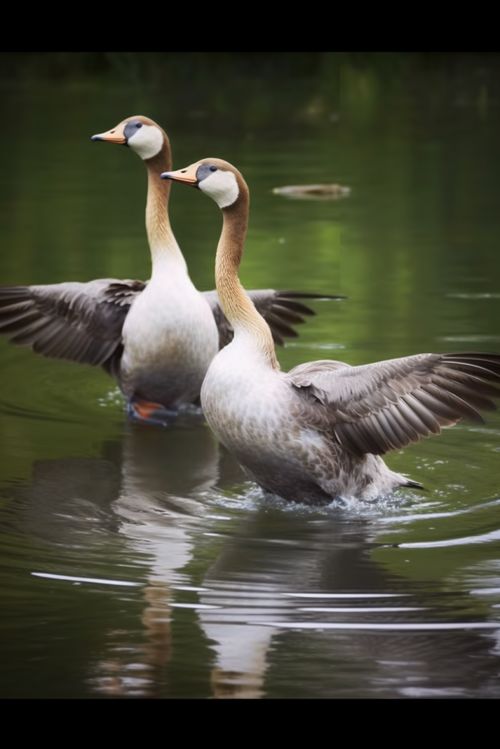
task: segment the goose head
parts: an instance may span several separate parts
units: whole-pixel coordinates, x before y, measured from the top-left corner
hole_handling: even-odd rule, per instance
[[[232,164],[217,158],[205,158],[183,169],[165,172],[160,175],[162,179],[168,179],[196,187],[213,199],[221,209],[228,208],[236,204],[242,196],[248,195],[248,188],[240,172]]]
[[[166,135],[162,128],[154,121],[144,116],[138,115],[124,119],[113,128],[105,132],[90,136],[92,141],[102,141],[129,146],[133,150],[144,160],[148,160],[158,155],[167,141]]]

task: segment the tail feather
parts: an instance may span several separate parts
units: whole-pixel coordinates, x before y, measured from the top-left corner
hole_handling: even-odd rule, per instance
[[[419,482],[415,481],[411,479],[406,479],[406,482],[401,486],[415,488],[425,491],[427,491],[426,487],[424,487],[424,485]]]

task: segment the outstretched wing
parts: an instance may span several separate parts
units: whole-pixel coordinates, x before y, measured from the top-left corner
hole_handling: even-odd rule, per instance
[[[6,335],[12,343],[31,346],[34,351],[47,356],[102,366],[110,372],[116,373],[122,351],[121,333],[124,321],[132,302],[146,285],[141,281],[106,279],[99,279],[85,283],[71,282],[46,285],[0,287],[0,334]]]
[[[31,346],[34,351],[43,355],[102,366],[112,374],[116,374],[122,352],[121,334],[124,321],[133,301],[145,289],[145,282],[132,280],[98,279],[87,283],[71,282],[49,285],[0,287],[0,334],[7,335],[11,342]],[[342,297],[286,291],[259,290],[249,292],[258,310],[269,323],[276,343],[283,344],[283,337],[296,337],[297,333],[292,326],[304,322],[305,316],[314,315],[314,311],[299,300],[324,298],[337,299]],[[232,340],[234,331],[222,312],[216,290],[203,293],[210,305],[219,330],[220,348]]]
[[[451,426],[464,417],[483,422],[478,409],[491,410],[497,408],[491,398],[500,396],[500,355],[484,353],[457,353],[453,354],[422,354],[355,367],[338,362],[321,361],[300,365],[288,373],[291,385],[304,395],[319,422],[332,429],[335,440],[355,455],[384,453],[392,449],[400,448],[429,435],[440,432],[442,426]]]
[[[258,311],[269,324],[275,343],[283,345],[285,337],[297,337],[298,333],[294,330],[293,326],[304,322],[305,316],[317,314],[300,300],[305,299],[341,299],[345,297],[334,295],[327,295],[289,291],[278,291],[271,289],[265,290],[252,290],[247,292]],[[210,305],[219,330],[219,345],[221,349],[233,339],[233,329],[223,312],[221,308],[217,291],[203,292]]]

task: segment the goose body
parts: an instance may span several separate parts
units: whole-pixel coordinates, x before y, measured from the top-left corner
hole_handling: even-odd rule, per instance
[[[85,283],[73,282],[45,285],[0,287],[0,334],[6,334],[12,342],[31,346],[35,352],[48,356],[68,359],[102,367],[116,378],[134,416],[149,418],[153,406],[173,410],[184,404],[198,404],[201,385],[211,361],[219,349],[232,339],[232,327],[222,312],[216,291],[201,293],[191,281],[185,260],[171,228],[168,211],[170,183],[160,180],[160,171],[171,168],[171,152],[168,136],[159,125],[147,117],[135,116],[124,120],[110,131],[96,135],[92,139],[130,146],[145,163],[148,179],[146,226],[152,261],[152,273],[149,282],[113,279],[99,279]],[[320,296],[268,289],[250,292],[261,312],[269,319],[276,341],[282,343],[285,336],[296,335],[292,325],[303,321],[305,315],[314,313],[299,299]]]
[[[243,355],[239,342],[235,340],[215,357],[203,384],[201,396],[205,417],[219,440],[234,454],[249,476],[266,491],[289,500],[314,503],[326,503],[339,496],[373,498],[408,483],[408,479],[390,470],[379,456],[368,454],[358,457],[345,450],[333,438],[327,424],[322,425],[300,391],[293,385],[293,371],[286,373],[270,367],[256,353]]]
[[[123,352],[120,364],[120,381],[123,392],[129,397],[160,403],[172,409],[184,403],[194,403],[198,400],[202,382],[211,361],[219,349],[219,335],[215,319],[207,299],[197,290],[187,274],[187,270],[176,269],[175,273],[157,271],[133,304],[125,319],[122,330]]]
[[[201,400],[207,421],[217,436],[261,487],[286,499],[305,502],[328,502],[339,496],[372,499],[401,487],[420,485],[387,467],[380,455],[433,434],[465,417],[483,421],[477,409],[495,409],[492,398],[500,396],[500,355],[487,353],[421,354],[354,367],[340,361],[326,360],[304,363],[287,372],[282,372],[276,359],[271,331],[240,284],[238,274],[247,227],[249,208],[248,188],[240,173],[228,163],[218,159],[205,159],[182,170],[164,173],[164,177],[196,186],[213,198],[223,211],[223,226],[216,257],[216,284],[223,311],[234,328],[234,340],[212,360],[202,387]]]

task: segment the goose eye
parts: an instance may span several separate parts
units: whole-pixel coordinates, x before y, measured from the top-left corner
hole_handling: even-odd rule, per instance
[[[213,172],[217,171],[217,167],[213,165],[212,164],[209,168],[211,172]]]
[[[142,123],[139,122],[135,124],[135,126],[137,129],[142,127]]]

